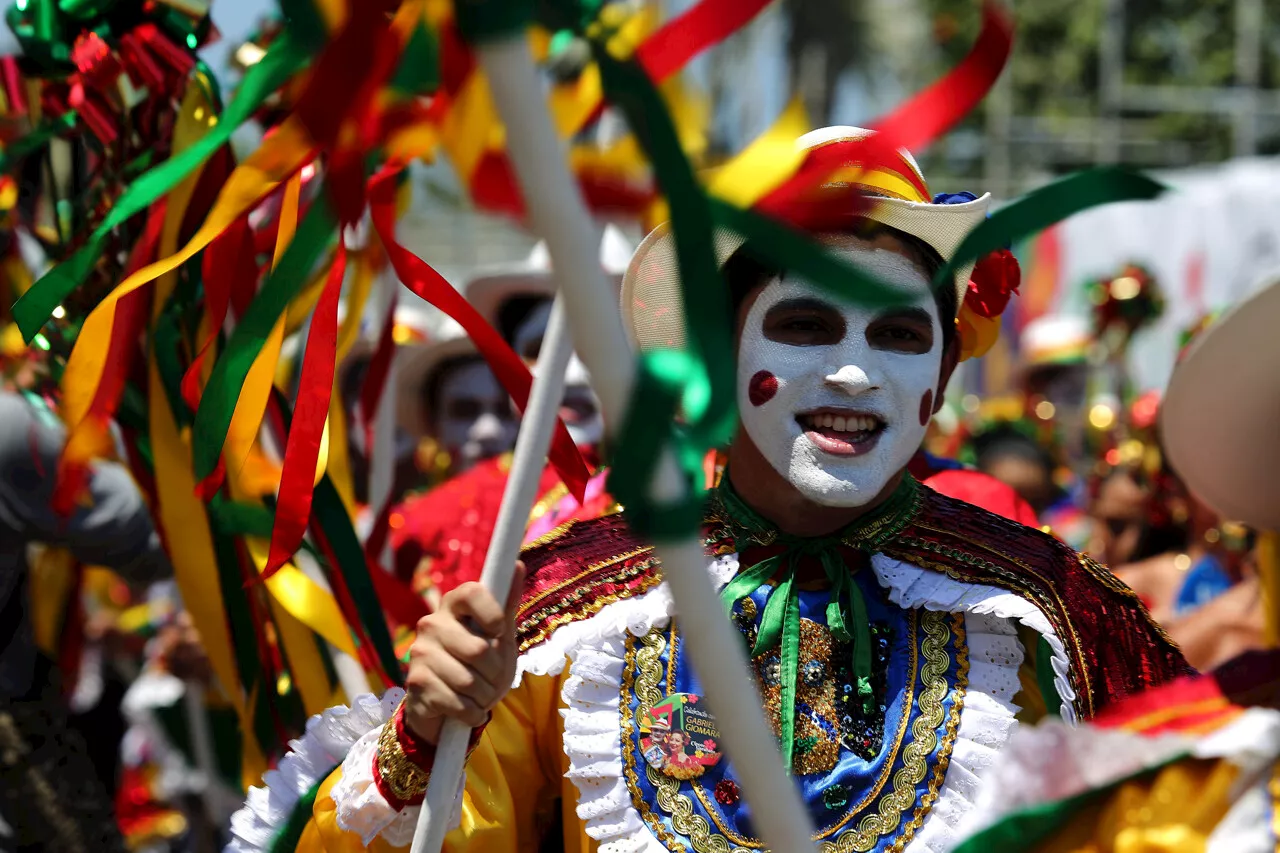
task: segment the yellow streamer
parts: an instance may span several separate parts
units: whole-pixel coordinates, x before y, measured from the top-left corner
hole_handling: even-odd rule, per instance
[[[478,70],[471,74],[463,84],[443,123],[441,131],[441,141],[460,177],[469,185],[484,154],[490,151],[501,150],[505,142],[505,129],[501,123],[493,103],[486,76]]]
[[[62,617],[69,596],[74,588],[76,559],[66,549],[44,546],[34,563],[30,575],[30,594],[32,627],[37,646],[46,654],[56,659],[60,632],[63,628]]]
[[[244,465],[256,440],[274,383],[274,375],[284,337],[286,317],[282,315],[273,328],[267,340],[250,368],[240,392],[227,433],[224,448],[227,472],[239,472]],[[287,181],[279,217],[279,224],[272,269],[278,265],[296,231],[301,187],[301,173],[296,173]]]
[[[1264,641],[1268,648],[1280,646],[1280,534],[1274,531],[1260,531],[1256,547],[1259,577],[1264,609]]]
[[[332,433],[327,454],[329,475],[349,517],[354,518],[356,507],[353,479],[348,454],[348,443],[345,413],[340,395],[334,392],[331,400],[327,424]]]
[[[176,269],[204,248],[245,212],[278,186],[283,177],[294,171],[311,153],[311,144],[300,124],[290,118],[229,177],[209,215],[195,236],[177,254],[167,254],[162,246],[161,259],[137,271],[126,279],[89,313],[83,325],[68,363],[67,372],[72,373],[72,362],[77,360],[74,387],[65,388],[71,395],[65,415],[68,424],[73,425],[83,419],[103,371],[116,303],[122,298],[142,286]],[[176,188],[170,196],[170,209],[176,193]],[[181,117],[191,115],[184,106]]]
[[[216,678],[233,702],[247,737],[249,729],[244,692],[233,657],[212,537],[204,507],[195,496],[195,484],[189,447],[185,444],[174,421],[156,363],[152,361],[149,367],[150,435],[154,457],[157,494],[157,511],[183,600],[199,633]],[[246,738],[245,776],[256,780],[266,768],[260,752],[250,751]],[[157,310],[164,303],[157,299]]]
[[[795,140],[808,130],[808,122],[801,100],[795,98],[778,117],[773,125],[735,157],[714,172],[708,186],[710,193],[727,202],[743,208],[749,207],[762,197],[778,187],[796,172],[806,155],[796,147]]]
[[[371,240],[368,246],[356,256],[356,268],[346,300],[346,312],[339,329],[336,344],[336,362],[340,365],[344,362],[358,338],[361,323],[371,290],[376,266],[374,258],[376,241]]]
[[[344,619],[333,596],[318,585],[290,563],[264,582],[273,599],[295,618],[322,637],[341,652],[356,658],[357,652]],[[248,550],[260,574],[265,568],[268,554],[269,542],[246,536]]]

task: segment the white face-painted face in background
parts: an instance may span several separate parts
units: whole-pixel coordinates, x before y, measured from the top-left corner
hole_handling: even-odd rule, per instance
[[[826,506],[859,507],[874,499],[920,448],[931,416],[940,373],[943,338],[937,306],[925,274],[909,259],[889,249],[874,249],[851,237],[837,239],[831,247],[844,259],[867,270],[895,288],[902,300],[893,306],[865,307],[843,301],[801,279],[786,275],[767,284],[750,307],[741,335],[738,357],[738,400],[744,429],[769,463],[808,499]]]
[[[514,446],[518,425],[509,397],[485,362],[478,357],[452,368],[441,381],[438,393],[438,409],[433,418],[437,433],[436,439],[451,456],[454,471],[462,471],[479,462],[510,450]]]
[[[603,440],[604,426],[598,399],[591,387],[589,374],[577,354],[573,353],[566,368],[563,402],[559,413],[575,443],[581,447],[593,447]],[[536,361],[548,326],[552,302],[548,300],[534,307],[513,334],[512,347],[519,356],[527,360]],[[531,371],[536,375],[539,365],[535,363]]]

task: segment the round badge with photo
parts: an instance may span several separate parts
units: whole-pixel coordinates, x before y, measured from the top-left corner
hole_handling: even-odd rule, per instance
[[[720,737],[713,717],[699,706],[700,697],[694,694],[673,693],[639,716],[640,747],[645,759],[655,770],[669,777],[684,780],[697,778],[721,760]]]

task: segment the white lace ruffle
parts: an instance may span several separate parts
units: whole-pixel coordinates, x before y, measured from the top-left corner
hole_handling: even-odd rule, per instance
[[[579,648],[574,655],[562,694],[567,707],[561,712],[564,718],[564,750],[570,761],[567,777],[573,780],[579,791],[577,814],[585,822],[585,832],[599,843],[601,853],[665,853],[666,848],[652,833],[635,810],[624,778],[620,724],[620,689],[624,665],[625,641],[619,636],[601,641],[597,648]]]
[[[672,600],[665,582],[647,594],[608,605],[591,619],[559,629],[544,645],[524,655],[522,671],[538,674],[561,672],[566,659],[570,661],[570,673],[563,686],[564,750],[571,763],[567,775],[579,790],[577,813],[584,822],[587,834],[599,843],[600,853],[665,853],[666,847],[658,841],[634,809],[624,777],[620,724],[620,689],[624,663],[626,632],[638,637],[667,624],[673,612]],[[722,587],[738,570],[736,554],[714,559],[708,568],[716,587]]]
[[[250,787],[244,806],[232,816],[230,824],[232,838],[223,853],[266,853],[271,850],[277,835],[288,821],[300,797],[316,785],[362,741],[371,733],[375,740],[384,722],[393,715],[404,695],[404,690],[393,688],[380,698],[373,695],[358,696],[352,707],[337,706],[309,719],[303,738],[290,742],[290,750],[275,769],[264,775],[265,787]]]
[[[1071,682],[1069,664],[1063,644],[1042,612],[1032,603],[1016,595],[991,586],[956,581],[942,573],[908,564],[876,553],[872,558],[872,565],[882,585],[889,591],[891,600],[904,608],[922,608],[933,611],[985,614],[1005,619],[1016,620],[1044,638],[1051,650],[1050,664],[1054,673],[1054,682],[1060,702],[1060,716],[1068,725],[1075,725],[1077,718],[1074,707],[1076,694]],[[1051,697],[1044,697],[1046,705]]]
[[[1025,655],[1013,624],[1007,617],[969,611],[965,617],[966,638],[970,660],[969,675],[958,728],[944,782],[937,800],[908,847],[914,853],[925,851],[939,853],[953,848],[958,829],[986,781],[989,770],[1017,727],[1016,714],[1019,708],[1012,702],[1020,687],[1018,672]]]
[[[535,675],[556,675],[562,672],[566,661],[572,658],[580,648],[596,646],[608,639],[622,637],[628,632],[637,637],[646,635],[653,627],[665,624],[675,610],[668,585],[664,582],[645,594],[621,600],[605,606],[592,617],[565,625],[555,631],[542,643],[520,656],[513,685],[518,686],[525,672]],[[736,554],[714,559],[708,569],[717,588],[722,587],[737,573],[738,562]]]

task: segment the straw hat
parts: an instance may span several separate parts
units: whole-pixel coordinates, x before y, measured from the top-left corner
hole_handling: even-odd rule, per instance
[[[541,240],[534,248],[528,258],[518,263],[493,267],[470,280],[465,289],[465,295],[478,312],[496,326],[497,315],[503,303],[515,295],[553,296],[557,287],[546,242]],[[614,224],[607,224],[603,232],[599,255],[601,266],[608,275],[619,279],[626,269],[632,253],[631,243]]]
[[[856,159],[841,162],[826,187],[877,197],[874,204],[862,216],[919,238],[938,252],[944,260],[949,259],[971,230],[985,219],[990,202],[989,193],[971,201],[951,204],[933,204],[922,174],[910,152],[899,149],[896,163],[862,170]],[[682,347],[685,342],[683,309],[674,239],[666,222],[647,236],[635,252],[622,280],[622,314],[630,335],[639,348]],[[832,144],[865,139],[875,132],[860,128],[837,126],[812,131],[797,139],[797,148],[812,153]],[[728,229],[718,229],[713,239],[717,263],[723,265],[746,239]],[[958,268],[954,277],[957,309],[963,304],[973,263]],[[841,172],[854,179],[853,183],[841,181]]]
[[[429,433],[426,410],[421,395],[423,386],[431,375],[446,361],[467,356],[479,356],[475,345],[458,324],[412,293],[402,293],[395,317],[393,332],[397,345],[395,372],[397,423],[402,430],[418,440]]]
[[[1280,443],[1277,439],[1280,420],[1280,350],[1275,331],[1280,325],[1280,271],[1269,276],[1264,287],[1233,309],[1195,341],[1173,374],[1160,414],[1163,441],[1169,461],[1188,487],[1222,516],[1260,529],[1280,530]]]

